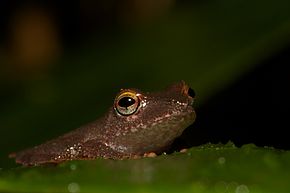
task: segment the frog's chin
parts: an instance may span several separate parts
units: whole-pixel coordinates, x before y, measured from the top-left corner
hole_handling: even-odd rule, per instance
[[[159,153],[163,151],[170,146],[173,141],[182,134],[185,129],[194,122],[195,118],[195,112],[193,111],[189,113],[177,116],[168,117],[167,120],[163,120],[159,122],[155,122],[146,127],[142,128],[136,128],[135,132],[128,133],[124,136],[120,136],[114,140],[105,144],[116,151],[136,155],[140,155],[148,152],[152,152]]]

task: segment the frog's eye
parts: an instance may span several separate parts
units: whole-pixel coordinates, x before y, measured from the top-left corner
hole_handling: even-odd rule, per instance
[[[140,100],[137,95],[137,93],[130,91],[126,91],[117,96],[115,100],[115,108],[118,113],[126,116],[131,115],[137,111],[140,105]]]

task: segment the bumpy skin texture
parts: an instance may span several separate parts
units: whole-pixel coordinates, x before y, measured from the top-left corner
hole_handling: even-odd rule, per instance
[[[50,163],[57,163],[68,160],[83,159],[93,159],[99,157],[116,159],[135,158],[139,157],[149,152],[159,153],[169,146],[176,137],[180,136],[184,129],[193,123],[195,119],[195,112],[192,106],[194,98],[188,94],[189,88],[184,81],[172,85],[162,92],[144,93],[135,89],[126,89],[126,91],[131,91],[137,93],[140,99],[140,106],[136,112],[131,115],[126,116],[119,114],[115,107],[111,107],[107,113],[102,117],[91,123],[77,129],[57,138],[35,147],[16,153],[10,155],[10,157],[15,157],[17,163],[29,166]]]

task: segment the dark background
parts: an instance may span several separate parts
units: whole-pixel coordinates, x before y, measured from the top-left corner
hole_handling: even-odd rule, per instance
[[[45,141],[88,122],[103,114],[111,104],[115,94],[122,87],[136,87],[146,91],[159,90],[176,81],[183,79],[192,86],[197,95],[196,104],[197,118],[196,123],[187,129],[177,144],[188,147],[209,142],[214,143],[232,141],[238,146],[248,143],[253,143],[259,146],[272,146],[276,148],[288,150],[290,146],[287,131],[289,127],[289,85],[290,79],[288,67],[290,60],[290,13],[288,8],[290,4],[286,1],[278,1],[274,3],[262,1],[193,1],[179,0],[141,1],[135,0],[111,1],[11,1],[5,0],[0,2],[0,107],[1,151],[0,168],[13,167],[13,160],[7,159],[7,154]]]
[[[289,126],[290,105],[289,98],[290,98],[289,87],[290,78],[288,65],[290,61],[290,47],[286,47],[278,53],[276,53],[260,63],[256,67],[233,84],[217,93],[198,109],[199,118],[194,126],[197,130],[197,133],[200,137],[197,143],[204,142],[221,142],[225,143],[230,140],[239,146],[248,143],[253,143],[259,146],[266,146],[289,150],[290,146],[290,142],[288,138]],[[187,130],[193,137],[196,133]]]

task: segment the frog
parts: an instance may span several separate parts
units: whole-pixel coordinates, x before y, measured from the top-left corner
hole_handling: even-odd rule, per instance
[[[61,136],[31,148],[26,149],[22,151],[10,154],[10,158],[15,158],[16,163],[26,166],[32,166],[48,164],[56,164],[70,160],[90,160],[99,158],[120,160],[127,159],[134,159],[139,158],[145,155],[160,154],[168,149],[175,139],[181,135],[185,129],[195,121],[196,115],[193,105],[195,98],[195,92],[183,81],[179,81],[169,86],[165,89],[161,91],[151,92],[144,92],[136,88],[121,89],[115,98],[112,107],[101,117],[87,124],[69,132]]]

